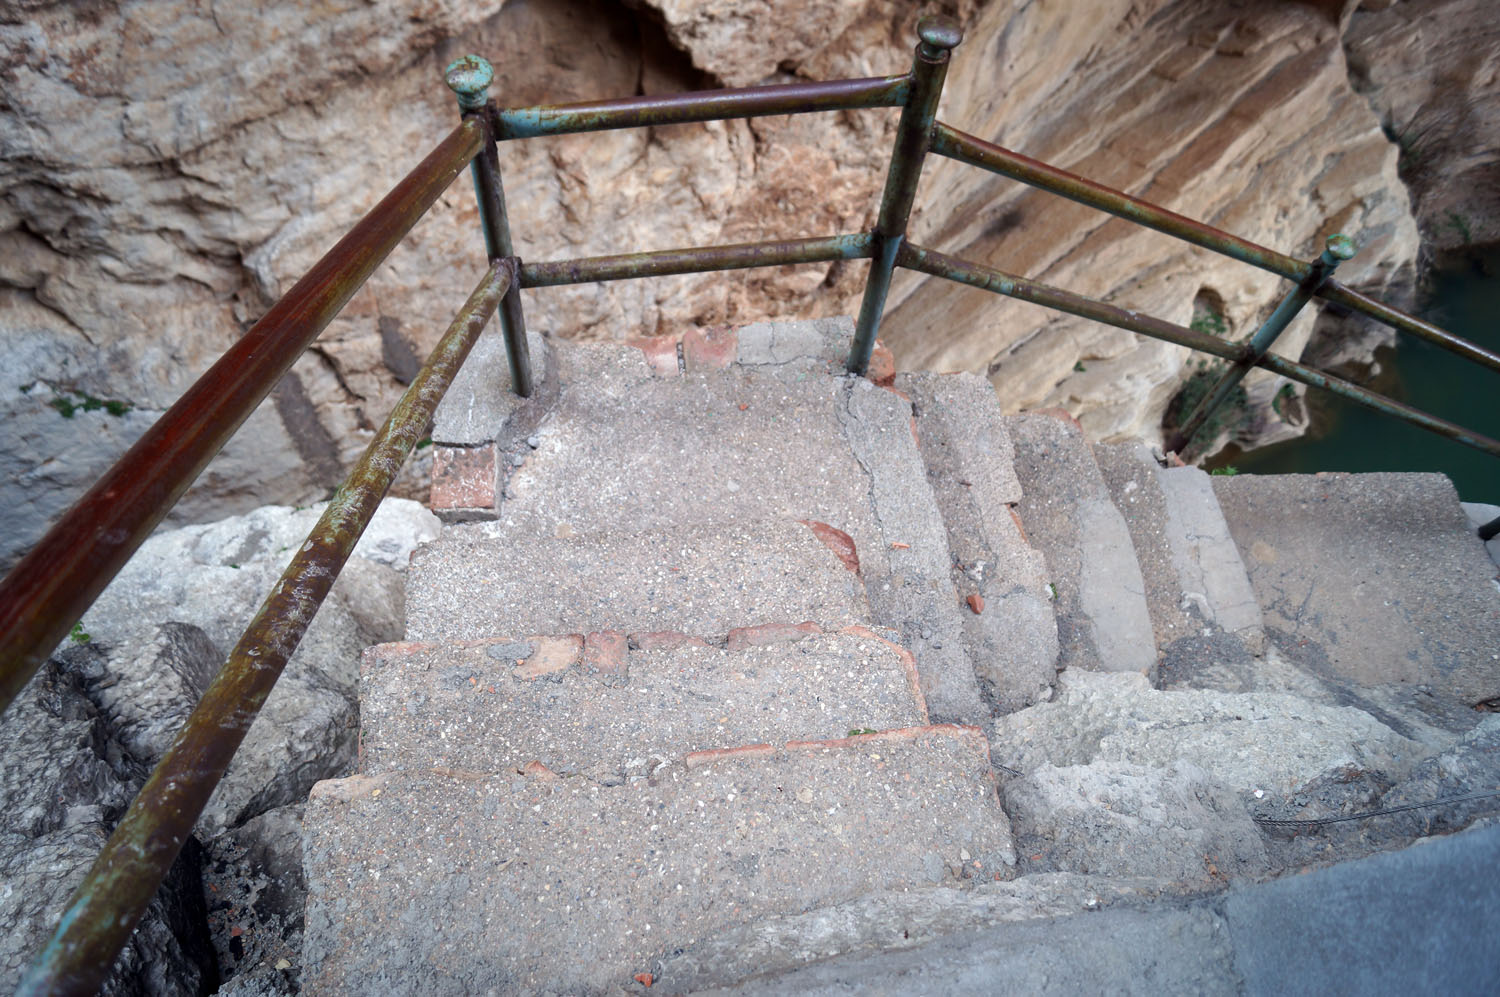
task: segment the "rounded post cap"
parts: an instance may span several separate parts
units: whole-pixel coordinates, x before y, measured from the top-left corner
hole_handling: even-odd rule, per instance
[[[1352,258],[1357,252],[1354,241],[1346,235],[1339,233],[1329,236],[1326,242],[1325,255],[1337,261],[1346,261]]]
[[[962,27],[953,19],[944,15],[932,14],[921,17],[917,24],[917,32],[926,54],[933,57],[952,49],[960,43],[963,37]]]
[[[487,90],[494,77],[492,65],[482,57],[470,54],[455,60],[445,69],[445,79],[448,87],[456,93],[461,110],[469,111],[483,107],[487,98]]]

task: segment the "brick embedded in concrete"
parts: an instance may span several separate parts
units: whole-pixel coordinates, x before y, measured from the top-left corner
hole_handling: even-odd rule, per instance
[[[496,505],[497,453],[493,443],[474,447],[456,447],[438,446],[434,448],[430,504],[434,511],[478,509],[491,509]]]
[[[726,369],[735,362],[738,349],[736,330],[726,326],[689,329],[684,335],[682,342],[684,366],[688,372]]]
[[[556,674],[576,664],[581,660],[584,644],[583,636],[576,635],[562,635],[531,638],[534,649],[528,657],[518,662],[512,674],[518,679],[531,680]]]
[[[779,623],[770,623],[747,627],[736,628],[729,631],[726,640],[726,649],[733,651],[752,647],[800,641],[808,636],[823,633],[821,627],[814,622],[807,621],[799,624]]]
[[[585,669],[595,676],[605,685],[618,687],[628,682],[628,644],[626,635],[617,631],[601,631],[585,635],[583,646],[583,662]]]
[[[671,650],[686,646],[709,646],[703,638],[672,631],[630,633],[628,637],[628,644],[631,649],[646,651]]]
[[[671,336],[653,336],[626,340],[626,345],[639,349],[643,354],[647,364],[656,376],[673,377],[680,375],[679,356],[679,340]]]

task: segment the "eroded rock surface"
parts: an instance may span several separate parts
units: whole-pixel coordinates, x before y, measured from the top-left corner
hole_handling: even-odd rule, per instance
[[[1408,184],[1425,244],[1439,250],[1460,250],[1500,241],[1500,50],[1500,22],[1492,5],[1461,0],[1406,0],[1400,3],[1366,3],[1352,17],[1344,41],[1353,86],[1371,102],[1401,153],[1402,179]]]

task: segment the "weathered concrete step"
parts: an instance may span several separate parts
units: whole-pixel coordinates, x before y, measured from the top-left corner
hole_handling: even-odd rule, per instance
[[[607,787],[583,778],[453,778],[434,774],[366,776],[318,784],[307,807],[304,859],[309,881],[304,983],[310,993],[459,994],[548,990],[582,994],[617,992],[661,956],[705,935],[762,917],[833,905],[882,890],[950,887],[1006,875],[1014,856],[982,734],[971,728],[944,726],[893,731],[868,737],[706,753],[665,767],[650,780]]]
[[[611,629],[723,635],[728,629],[776,620],[814,621],[830,629],[870,620],[853,540],[829,526],[785,520],[759,520],[736,523],[690,523],[674,529],[558,538],[528,536],[482,524],[448,527],[439,541],[423,546],[414,554],[408,582],[406,637],[416,641],[467,640],[503,633],[556,633]]]
[[[1390,715],[1394,703],[1411,700],[1410,688],[1471,705],[1500,696],[1500,594],[1492,583],[1496,569],[1469,525],[1450,481],[1444,475],[1412,473],[1326,473],[1314,475],[1243,475],[1213,478],[1214,487],[1264,613],[1268,634],[1282,652],[1305,670],[1340,688],[1349,704],[1365,708],[1401,731],[1405,724]]]
[[[852,535],[862,551],[875,549],[879,530],[869,499],[869,477],[845,439],[842,426],[852,392],[868,393],[874,386],[860,379],[833,377],[799,368],[736,368],[668,378],[654,377],[638,350],[561,343],[557,347],[561,388],[557,403],[536,434],[537,446],[508,474],[498,518],[515,532],[541,536],[588,532],[625,532],[676,528],[689,523],[782,518],[824,521]],[[898,398],[875,388],[881,406],[867,407],[866,416],[886,422],[890,431],[908,433],[908,416]]]
[[[1017,509],[1029,539],[1046,557],[1056,597],[1055,603],[1060,649],[1057,667],[1154,673],[1157,655],[1141,570],[1126,522],[1113,503],[1089,445],[1077,423],[1060,410],[1007,417],[1006,423],[1014,442],[1016,470],[1024,492]]]
[[[898,374],[895,386],[911,395],[916,416],[918,442],[931,486],[946,529],[955,589],[969,610],[961,613],[964,642],[991,709],[1006,714],[1050,697],[1058,656],[1057,624],[1053,613],[1046,560],[1027,542],[1016,508],[1023,494],[1014,470],[1014,451],[994,389],[986,379],[973,374]]]
[[[607,784],[650,775],[658,767],[695,751],[753,743],[844,737],[856,730],[882,730],[927,724],[928,720],[910,653],[863,628],[818,635],[816,628],[781,625],[731,631],[727,647],[712,647],[682,634],[601,634],[503,638],[457,644],[386,644],[369,649],[363,657],[361,682],[361,770],[366,773],[436,768],[479,773],[515,773],[536,762],[561,775],[580,773]]]
[[[559,389],[557,401],[527,447],[506,457],[496,528],[508,536],[557,536],[681,529],[692,523],[753,522],[771,518],[822,522],[853,537],[875,623],[897,629],[916,657],[933,717],[978,722],[987,715],[963,645],[960,603],[951,583],[948,543],[913,435],[911,402],[862,378],[830,374],[822,361],[775,362],[774,343],[767,339],[765,364],[732,363],[732,350],[724,358],[725,368],[690,364],[683,375],[656,376],[639,349],[554,343]]]
[[[1095,456],[1114,502],[1127,524],[1146,587],[1146,598],[1161,659],[1162,680],[1198,662],[1239,662],[1249,668],[1250,659],[1262,653],[1265,639],[1262,616],[1242,560],[1220,509],[1208,474],[1195,466],[1162,467],[1146,443],[1094,445]]]
[[[1473,994],[1493,992],[1500,954],[1492,939],[1500,926],[1500,889],[1491,871],[1500,855],[1500,828],[1492,826],[1423,842],[1409,848],[1234,890],[1225,899],[1150,904],[958,932],[917,947],[902,944],[818,962],[785,974],[759,975],[723,989],[701,989],[704,994],[894,995],[1049,994],[1112,993],[1153,997],[1160,994]],[[677,975],[660,981],[670,988]]]

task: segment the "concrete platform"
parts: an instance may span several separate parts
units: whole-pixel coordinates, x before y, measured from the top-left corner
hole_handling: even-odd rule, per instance
[[[1282,652],[1305,670],[1347,690],[1353,705],[1360,705],[1364,690],[1373,690],[1377,713],[1381,689],[1424,687],[1470,705],[1500,696],[1500,594],[1492,583],[1496,569],[1470,528],[1451,483],[1442,474],[1397,474],[1242,475],[1212,479],[1215,490],[1247,568],[1270,633]]]
[[[752,977],[727,987],[696,990],[701,994],[925,995],[1109,993],[1113,994],[1336,995],[1482,994],[1492,992],[1500,966],[1500,948],[1493,943],[1500,926],[1500,883],[1491,872],[1500,856],[1500,825],[1426,841],[1406,849],[1234,891],[1225,898],[1188,903],[1167,901],[1143,907],[1124,906],[1044,921],[1031,920],[957,932],[915,948],[847,955],[779,974]]]
[[[558,633],[613,629],[631,632],[663,630],[721,637],[731,628],[775,621],[815,621],[828,630],[871,620],[853,541],[796,521],[759,519],[736,523],[687,523],[672,529],[566,537],[534,536],[486,523],[447,528],[439,541],[421,547],[413,557],[408,581],[406,637],[417,641],[472,640],[503,633]]]
[[[536,760],[557,775],[583,773],[607,785],[649,776],[657,767],[695,751],[746,744],[845,737],[853,730],[879,730],[924,725],[928,722],[910,653],[877,637],[854,633],[810,634],[794,631],[766,634],[761,637],[780,637],[779,642],[726,649],[678,634],[644,634],[624,643],[621,665],[602,676],[585,658],[586,637],[579,635],[497,639],[459,644],[386,644],[367,650],[361,668],[361,772],[369,773],[440,768],[487,774],[513,774]]]
[[[412,775],[361,776],[319,785],[307,807],[305,859],[310,887],[305,939],[307,993],[457,994],[555,991],[569,993],[618,992],[660,957],[711,931],[762,917],[835,904],[880,890],[961,888],[976,880],[1004,876],[1014,857],[981,734],[969,727],[915,728],[845,741],[742,749],[674,761],[650,779],[607,788],[585,778]]]

